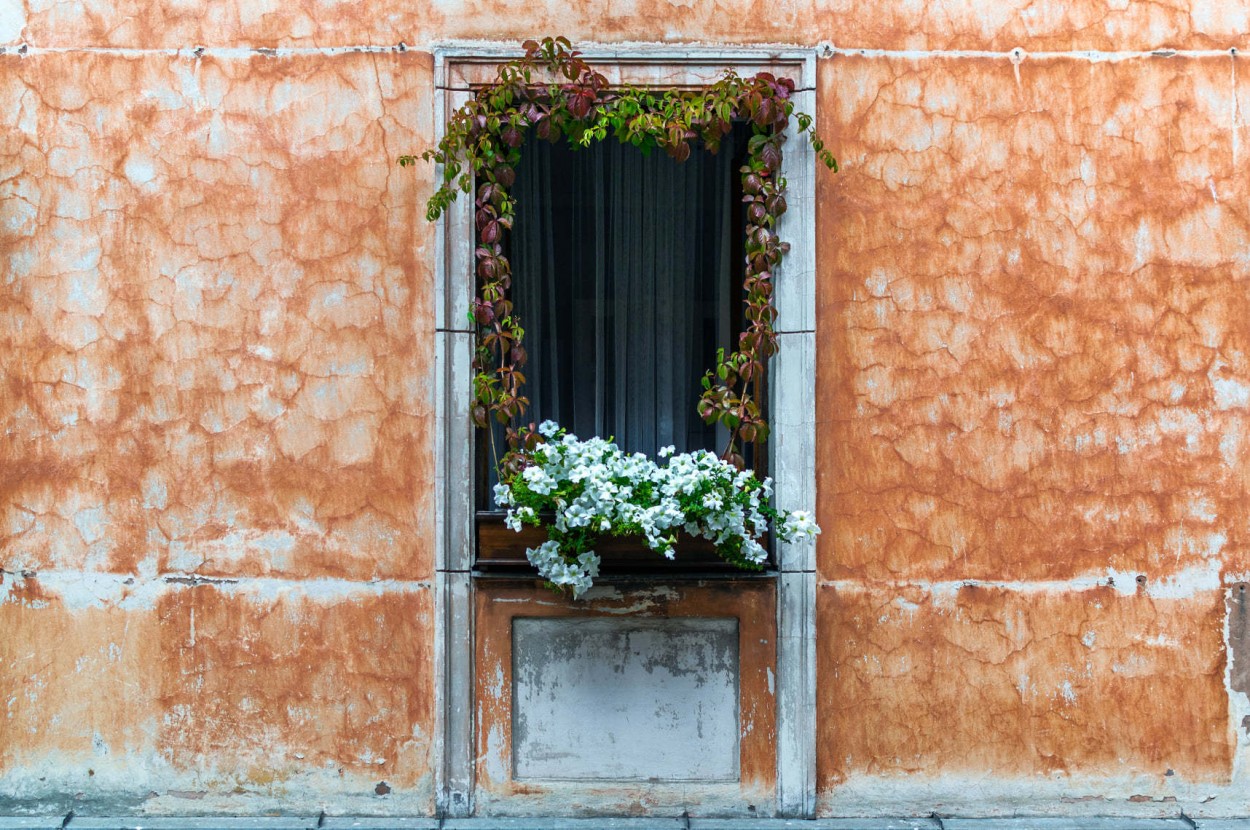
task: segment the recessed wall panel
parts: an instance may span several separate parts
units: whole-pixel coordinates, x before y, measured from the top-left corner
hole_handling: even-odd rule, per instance
[[[513,623],[513,754],[515,779],[646,781],[735,781],[739,776],[738,623],[734,618],[616,619],[573,617],[569,618],[516,618]]]

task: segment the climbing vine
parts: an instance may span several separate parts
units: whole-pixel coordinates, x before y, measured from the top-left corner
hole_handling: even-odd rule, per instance
[[[496,81],[482,88],[453,115],[438,146],[419,156],[442,166],[442,180],[428,203],[427,219],[437,220],[461,192],[474,194],[478,291],[469,310],[470,323],[479,330],[474,366],[472,418],[479,428],[494,420],[503,425],[510,452],[500,461],[502,474],[515,474],[544,437],[532,423],[521,427],[529,402],[524,393],[526,355],[523,326],[510,298],[512,272],[501,241],[514,222],[515,204],[509,192],[526,137],[584,147],[609,136],[647,152],[659,149],[681,162],[699,145],[715,153],[735,121],[748,121],[752,132],[741,172],[745,206],[744,329],[734,350],[719,353],[716,365],[704,376],[697,410],[704,421],[725,426],[731,438],[720,457],[741,467],[744,444],[766,441],[769,429],[758,402],[766,363],[778,350],[773,274],[790,247],[777,236],[777,221],[786,212],[786,181],[780,175],[784,134],[792,116],[822,162],[835,171],[838,163],[814,131],[810,115],[794,111],[792,80],[764,72],[745,78],[729,71],[708,87],[690,90],[613,87],[563,37],[524,42],[524,56],[500,66]],[[414,165],[419,157],[407,154],[398,159],[402,166]]]

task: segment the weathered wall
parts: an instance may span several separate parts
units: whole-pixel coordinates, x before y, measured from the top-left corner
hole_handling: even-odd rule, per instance
[[[846,163],[842,175],[822,179],[821,239],[828,244],[819,299],[819,484],[826,534],[820,547],[820,782],[828,811],[891,800],[939,809],[1119,810],[1138,803],[1169,811],[1250,812],[1250,733],[1243,722],[1250,700],[1228,683],[1229,652],[1244,649],[1244,637],[1227,637],[1226,598],[1250,570],[1247,503],[1247,406],[1250,401],[1250,208],[1240,127],[1247,90],[1232,54],[1117,56],[1008,54],[995,56],[841,55],[822,64],[821,119]],[[1191,46],[1183,31],[1132,28],[1114,46]]]
[[[418,219],[421,179],[398,172],[391,159],[401,150],[420,149],[430,118],[430,57],[398,52],[263,56],[9,49],[0,59],[0,180],[3,280],[0,296],[0,568],[0,814],[29,803],[65,805],[79,792],[125,808],[246,811],[323,801],[369,810],[383,780],[408,812],[430,809],[432,602],[430,592],[432,362],[428,227]]]
[[[845,168],[820,178],[819,389],[819,783],[824,813],[979,812],[1250,813],[1250,653],[1243,582],[1250,577],[1247,483],[1249,207],[1243,127],[1250,94],[1235,48],[1250,48],[1248,2],[801,2],[473,3],[46,3],[0,0],[0,274],[0,811],[87,809],[180,812],[428,812],[432,807],[432,233],[419,214],[429,171],[399,172],[392,158],[423,147],[433,132],[431,43],[460,37],[511,40],[552,32],[592,41],[798,42],[819,49],[821,125]]]

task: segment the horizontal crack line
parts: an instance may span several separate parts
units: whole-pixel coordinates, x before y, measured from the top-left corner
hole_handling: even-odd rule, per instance
[[[145,595],[190,587],[210,586],[232,593],[266,596],[287,593],[314,598],[346,597],[363,593],[378,594],[427,590],[433,587],[433,580],[407,580],[385,579],[355,580],[338,577],[311,577],[304,579],[267,576],[204,575],[193,572],[172,572],[150,575],[69,570],[42,570],[28,569],[19,575],[6,572],[0,575],[0,585],[31,580],[40,586],[64,597],[68,595],[85,600],[93,597],[100,602],[116,601],[122,602]]]
[[[352,45],[333,47],[219,47],[203,46],[155,48],[89,46],[73,47],[68,46],[52,47],[41,47],[23,43],[0,46],[0,55],[5,54],[23,56],[65,54],[96,54],[123,57],[165,56],[192,59],[206,56],[215,58],[246,59],[257,57],[277,58],[320,55],[327,56],[358,54],[428,54],[428,49],[413,47],[401,42],[394,45]]]
[[[1192,50],[1165,48],[1138,50],[1052,50],[1030,51],[1017,47],[1006,50],[898,50],[867,48],[845,47],[824,44],[817,48],[821,57],[833,57],[838,55],[892,59],[913,59],[930,58],[953,59],[997,59],[1009,61],[1071,59],[1095,62],[1110,62],[1156,58],[1226,58],[1237,55],[1239,51],[1236,47]]]
[[[873,578],[853,579],[818,579],[818,586],[849,592],[868,590],[915,588],[940,596],[955,596],[961,589],[978,588],[1024,594],[1057,593],[1085,591],[1101,588],[1110,588],[1123,595],[1143,594],[1158,599],[1186,599],[1209,591],[1220,591],[1242,584],[1246,574],[1229,573],[1223,574],[1209,567],[1199,566],[1178,571],[1114,571],[1078,575],[1067,579],[1011,580],[976,579],[938,580]]]
[[[852,56],[888,59],[999,59],[1012,61],[1065,59],[1095,62],[1112,62],[1153,58],[1225,58],[1238,55],[1238,47],[1218,49],[1176,49],[1164,47],[1132,50],[1092,50],[1086,49],[1029,51],[1020,47],[1004,50],[974,49],[932,49],[902,50],[846,46],[823,43],[807,46],[756,44],[685,44],[677,43],[599,44],[578,44],[588,49],[600,48],[611,49],[618,55],[635,55],[641,58],[667,56],[675,60],[682,55],[683,47],[690,50],[689,59],[706,60],[719,56],[725,62],[741,61],[732,55],[701,55],[700,50],[721,48],[766,51],[772,46],[792,51],[808,52],[817,57]],[[328,56],[359,54],[425,54],[444,48],[462,51],[475,45],[473,41],[439,41],[413,45],[401,41],[391,45],[365,44],[318,47],[218,46],[199,45],[157,48],[98,46],[39,46],[23,42],[0,45],[0,55],[96,54],[129,57],[156,55],[193,59],[206,56],[225,59],[278,58],[319,55]],[[494,55],[501,42],[482,43],[482,57],[504,59],[506,55]]]

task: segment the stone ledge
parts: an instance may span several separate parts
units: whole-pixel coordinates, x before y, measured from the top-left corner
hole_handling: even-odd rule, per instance
[[[1250,817],[1227,819],[1072,817],[1004,818],[831,818],[810,820],[796,819],[599,818],[515,817],[439,819],[428,817],[129,817],[55,816],[0,816],[0,830],[1250,830]]]

